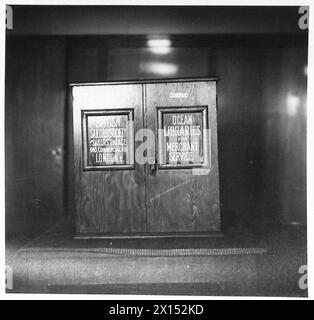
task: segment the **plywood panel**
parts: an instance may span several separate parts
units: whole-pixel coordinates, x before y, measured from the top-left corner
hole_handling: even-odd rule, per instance
[[[148,175],[148,183],[147,187],[148,197],[147,212],[148,226],[148,231],[153,232],[171,232],[218,231],[220,228],[220,214],[218,172],[217,149],[216,90],[215,82],[200,82],[196,83],[188,82],[183,83],[172,83],[146,84],[145,89],[147,120],[147,125],[153,132],[157,132],[157,122],[156,120],[158,107],[180,107],[208,106],[208,120],[210,132],[210,170],[202,169],[209,174],[199,175],[200,171],[196,171],[192,169],[158,169],[156,173]],[[171,96],[178,97],[180,98],[171,98]]]
[[[145,200],[144,167],[134,163],[134,169],[120,170],[107,170],[83,171],[82,144],[82,133],[81,110],[107,110],[134,109],[134,130],[142,129],[143,123],[142,100],[142,85],[138,85],[119,85],[97,86],[77,86],[73,87],[73,111],[74,145],[75,187],[77,219],[77,232],[82,233],[119,233],[144,232],[146,219],[145,212]]]

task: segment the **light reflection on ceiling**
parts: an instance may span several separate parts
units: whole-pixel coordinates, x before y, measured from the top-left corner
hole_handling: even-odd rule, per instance
[[[147,41],[147,45],[150,51],[151,52],[155,54],[161,55],[165,55],[170,53],[171,51],[171,41],[168,39],[150,39]]]

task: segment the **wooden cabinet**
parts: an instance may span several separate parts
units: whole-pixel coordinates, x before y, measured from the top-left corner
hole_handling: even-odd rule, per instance
[[[82,84],[71,84],[72,90],[75,182],[77,234],[85,237],[153,235],[184,234],[207,234],[220,231],[220,212],[217,140],[216,85],[215,79],[185,79],[183,80],[157,80],[134,82],[121,82]]]

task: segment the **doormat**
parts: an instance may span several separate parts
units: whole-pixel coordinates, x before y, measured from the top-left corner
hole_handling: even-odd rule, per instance
[[[70,253],[90,253],[107,255],[124,256],[147,256],[151,257],[154,256],[158,257],[179,256],[220,256],[243,255],[253,255],[264,254],[268,251],[264,248],[198,248],[176,249],[147,249],[125,248],[114,248],[107,247],[103,248],[33,248],[23,249],[19,252],[36,253],[36,252],[47,253]]]

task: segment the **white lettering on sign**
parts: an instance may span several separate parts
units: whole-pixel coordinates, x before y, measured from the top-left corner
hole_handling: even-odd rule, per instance
[[[165,158],[162,160],[167,164],[198,164],[203,163],[204,159],[203,140],[202,134],[203,130],[203,116],[201,112],[170,112],[163,114],[162,125],[164,140],[164,147]]]
[[[187,99],[188,97],[188,92],[170,92],[169,98],[180,99]]]
[[[127,115],[111,115],[110,114],[101,116],[95,115],[89,116],[87,122],[88,126],[87,130],[88,134],[87,138],[88,140],[87,147],[88,145],[88,162],[90,166],[96,166],[120,164],[128,164],[128,130],[128,122]]]

